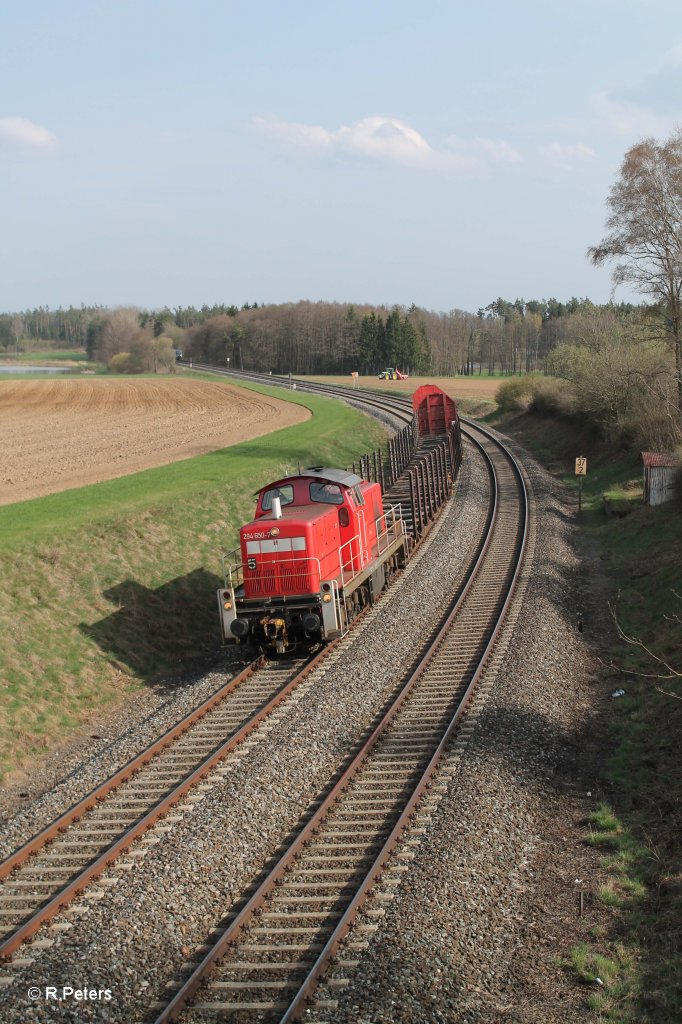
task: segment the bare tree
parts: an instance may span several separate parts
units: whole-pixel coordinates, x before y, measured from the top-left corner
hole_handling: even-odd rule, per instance
[[[620,667],[620,670],[639,677],[657,680],[675,680],[682,679],[682,671],[676,666],[644,643],[639,638],[626,634],[620,624],[615,607],[608,605],[619,637],[628,645],[643,652],[651,664],[653,671],[646,672]],[[677,613],[663,615],[664,620],[668,623],[678,627],[682,626],[682,617]],[[663,689],[658,684],[655,688],[665,695],[682,701],[682,696]],[[673,595],[678,601],[682,601],[679,594],[672,590]]]
[[[19,350],[19,343],[24,333],[25,327],[24,318],[20,315],[13,315],[11,322],[11,331],[14,342],[14,350],[15,358],[18,354]]]
[[[597,265],[616,260],[613,276],[614,285],[630,281],[641,293],[649,295],[662,305],[665,318],[665,337],[675,351],[678,409],[682,415],[682,128],[678,128],[664,144],[658,144],[652,137],[639,142],[626,152],[618,179],[612,187],[607,201],[611,212],[607,222],[608,233],[599,245],[588,249],[588,257]]]
[[[137,310],[132,308],[119,308],[114,310],[107,316],[102,331],[97,355],[99,360],[108,363],[113,356],[121,352],[130,352],[133,339],[140,330]]]

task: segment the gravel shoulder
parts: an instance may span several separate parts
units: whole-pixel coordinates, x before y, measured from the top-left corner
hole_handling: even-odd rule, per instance
[[[522,452],[534,488],[538,529],[529,584],[500,666],[473,707],[462,735],[455,741],[436,783],[444,790],[434,810],[427,812],[426,834],[415,840],[415,829],[406,834],[401,853],[414,856],[406,882],[383,893],[385,917],[356,970],[344,971],[342,949],[333,975],[350,979],[337,1010],[314,1010],[309,1019],[330,1024],[443,1021],[530,1024],[571,1024],[588,1019],[587,990],[565,967],[571,948],[604,923],[606,911],[593,897],[605,879],[599,854],[583,845],[584,821],[593,808],[598,756],[598,724],[606,696],[590,634],[590,574],[575,547],[571,511],[555,481]],[[321,986],[320,999],[338,999],[338,991]],[[578,612],[585,613],[586,631],[577,631]]]

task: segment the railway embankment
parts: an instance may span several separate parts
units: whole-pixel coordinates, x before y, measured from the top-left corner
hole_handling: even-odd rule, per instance
[[[121,715],[120,708],[130,700],[150,715],[218,654],[215,593],[221,582],[221,553],[235,544],[239,525],[252,515],[254,488],[301,464],[339,461],[345,465],[382,442],[386,433],[379,424],[340,403],[313,396],[288,396],[314,413],[306,422],[228,448],[117,479],[0,508],[0,678],[0,773],[10,785],[0,789],[0,813],[20,804],[61,778],[71,759],[70,743],[96,756]],[[36,771],[35,767],[55,748],[62,753]]]
[[[570,624],[588,645],[589,664],[577,672],[572,660],[564,661],[560,670],[567,692],[587,685],[591,701],[596,697],[596,712],[583,732],[584,750],[576,763],[590,796],[580,819],[573,818],[572,838],[597,857],[598,884],[583,884],[590,894],[564,959],[566,971],[584,984],[584,1001],[598,1019],[645,1022],[678,1021],[682,1016],[682,776],[678,749],[682,732],[682,510],[679,498],[656,508],[643,505],[641,458],[614,450],[588,433],[581,434],[573,425],[525,414],[497,420],[501,429],[515,437],[550,473],[564,510],[544,518],[543,531],[570,525],[563,541],[579,564],[583,593],[565,609]],[[582,512],[578,514],[578,493],[573,471],[577,455],[588,456],[588,476],[584,482]],[[551,872],[562,860],[560,846],[546,862]],[[617,502],[619,516],[609,516],[606,510]]]
[[[341,1022],[441,1020],[579,1023],[586,1019],[653,1022],[678,1020],[679,898],[676,838],[680,807],[675,739],[679,732],[679,681],[650,678],[651,658],[641,646],[625,644],[620,631],[674,665],[680,642],[674,600],[680,592],[679,512],[664,515],[637,506],[634,463],[627,463],[548,423],[520,417],[497,424],[538,457],[525,460],[535,498],[533,539],[522,602],[508,624],[491,672],[397,854],[397,867],[378,883],[362,918],[308,1019]],[[404,641],[405,609],[392,602],[350,642],[362,645],[362,657],[352,663],[353,689],[329,703],[325,672],[302,691],[297,702],[268,729],[267,751],[257,742],[209,788],[183,806],[177,820],[121,865],[121,871],[60,921],[36,964],[49,977],[69,949],[79,961],[83,947],[90,949],[94,972],[111,979],[112,950],[120,1014],[163,997],[164,985],[186,971],[213,919],[213,898],[237,897],[319,789],[310,770],[347,744],[355,714],[372,716],[382,692],[377,669],[388,672]],[[408,601],[407,620],[423,612],[443,568],[424,574],[425,596],[418,591],[417,559],[398,587]],[[590,467],[583,514],[576,516],[576,493],[565,475],[576,454],[587,454]],[[300,711],[316,726],[313,762],[294,752],[301,740]],[[602,495],[614,493],[633,510],[621,520],[604,517]],[[437,528],[442,544],[462,543],[462,522]],[[460,496],[480,506],[465,467]],[[137,863],[151,867],[152,886],[141,889]],[[357,687],[367,687],[368,702],[358,700]],[[455,514],[473,515],[465,500]]]

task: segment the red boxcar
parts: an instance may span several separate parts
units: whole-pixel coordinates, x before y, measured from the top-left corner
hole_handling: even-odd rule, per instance
[[[446,434],[452,422],[458,419],[456,402],[435,385],[423,385],[413,393],[413,408],[418,420],[419,432],[421,436],[440,435]]]

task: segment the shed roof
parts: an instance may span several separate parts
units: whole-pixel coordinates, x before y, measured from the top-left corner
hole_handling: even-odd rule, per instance
[[[642,452],[643,463],[645,468],[657,468],[661,467],[668,468],[673,468],[676,464],[676,460],[674,456],[668,453]]]

